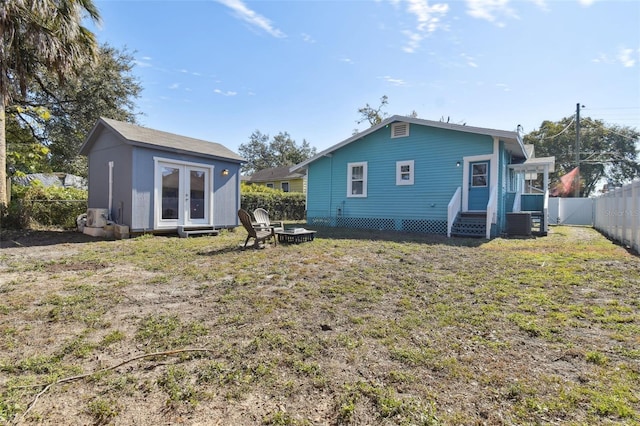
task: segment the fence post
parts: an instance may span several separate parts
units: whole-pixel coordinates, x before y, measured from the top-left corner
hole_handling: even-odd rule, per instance
[[[631,183],[615,189],[600,196],[595,200],[595,210],[594,227],[606,236],[618,242],[631,248],[637,252],[640,252],[640,179]]]
[[[631,246],[636,252],[640,252],[640,200],[638,196],[640,185],[640,181],[632,182],[631,188],[632,192],[631,213],[630,211],[632,222],[632,239]]]

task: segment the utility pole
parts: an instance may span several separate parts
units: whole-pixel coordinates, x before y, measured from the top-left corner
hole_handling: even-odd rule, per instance
[[[580,163],[580,103],[576,103],[576,135],[575,158],[576,166],[578,169],[575,175],[574,188],[574,197],[578,198],[580,195],[580,169],[579,171]]]

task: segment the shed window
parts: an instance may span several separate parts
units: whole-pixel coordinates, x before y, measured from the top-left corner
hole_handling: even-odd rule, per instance
[[[265,184],[267,186],[265,187],[272,188],[273,190],[274,186],[274,183],[270,182]]]
[[[406,123],[400,122],[398,123],[393,123],[391,127],[391,138],[394,138],[405,137],[409,136],[409,123]]]
[[[367,162],[360,162],[358,163],[348,163],[347,178],[347,197],[367,197]]]
[[[290,191],[289,186],[289,182],[281,182],[281,190],[284,192],[288,192]]]
[[[414,185],[414,163],[413,159],[408,161],[400,161],[396,162],[396,185]]]

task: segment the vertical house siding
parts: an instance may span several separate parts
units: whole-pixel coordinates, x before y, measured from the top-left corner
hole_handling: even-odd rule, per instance
[[[133,207],[131,225],[132,232],[136,232],[153,229],[155,210],[154,177],[154,157],[160,157],[164,159],[208,165],[213,165],[213,227],[229,227],[237,225],[237,211],[239,207],[239,180],[240,164],[200,158],[188,155],[143,148],[136,148],[133,155],[134,161],[133,174],[132,201]],[[226,177],[220,174],[223,169],[228,169],[229,173]]]
[[[416,230],[434,233],[446,233],[447,206],[456,189],[462,185],[463,167],[463,156],[491,154],[493,150],[493,137],[466,133],[411,124],[408,137],[390,138],[391,125],[381,129],[335,151],[332,156],[319,159],[310,164],[308,170],[308,218],[311,223],[322,220],[334,225],[355,226],[402,230]],[[362,198],[347,197],[347,163],[366,162],[368,170],[367,181],[367,196]],[[396,162],[414,160],[414,185],[396,185]],[[455,166],[457,162],[461,163],[460,167]]]
[[[213,210],[214,227],[230,227],[238,225],[238,221],[237,212],[240,207],[240,164],[222,162],[220,161],[214,161],[213,184]],[[228,176],[222,176],[221,171],[228,168],[229,172]]]
[[[123,209],[130,209],[131,165],[131,147],[121,142],[116,136],[109,132],[103,132],[96,141],[95,148],[88,157],[90,189],[88,204],[88,208],[109,208],[109,162],[113,161],[112,209],[110,213],[112,219],[118,223],[129,223]]]

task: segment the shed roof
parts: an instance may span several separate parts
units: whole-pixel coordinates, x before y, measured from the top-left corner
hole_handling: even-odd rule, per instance
[[[237,154],[220,144],[161,131],[148,128],[129,123],[101,117],[87,137],[80,150],[80,154],[84,155],[88,155],[96,139],[103,129],[109,129],[116,133],[124,142],[131,145],[148,147],[160,150],[193,154],[199,156],[219,158],[236,162],[244,162],[245,160]]]
[[[528,158],[522,139],[518,132],[484,128],[441,122],[397,115],[395,115],[384,120],[380,123],[362,132],[360,132],[325,150],[313,157],[292,167],[290,170],[293,171],[300,169],[320,158],[328,155],[342,147],[362,138],[378,130],[395,122],[401,122],[468,133],[492,136],[496,137],[505,142],[506,149],[513,154],[519,157]]]
[[[268,182],[277,180],[296,179],[301,179],[306,175],[302,172],[291,172],[290,170],[291,166],[279,166],[281,167],[270,168],[261,170],[256,172],[252,175],[247,177],[247,181],[252,182]]]

